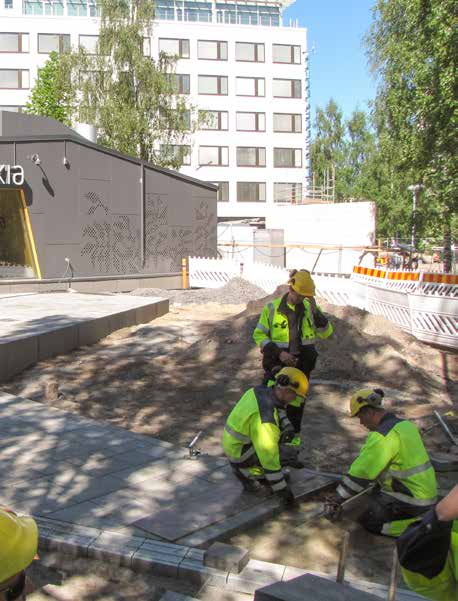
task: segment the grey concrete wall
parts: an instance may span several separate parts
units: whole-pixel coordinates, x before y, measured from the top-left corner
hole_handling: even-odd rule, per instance
[[[64,258],[69,258],[76,277],[113,276],[177,272],[180,268],[181,258],[189,254],[216,256],[216,192],[178,174],[157,171],[145,165],[144,191],[142,187],[142,166],[140,162],[74,140],[4,141],[0,140],[0,163],[23,165],[25,175],[24,190],[43,278],[57,278],[70,275]],[[36,166],[30,159],[35,153],[40,157],[40,164]]]

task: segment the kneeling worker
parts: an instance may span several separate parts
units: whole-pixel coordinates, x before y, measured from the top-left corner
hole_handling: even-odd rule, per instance
[[[26,598],[28,584],[25,570],[31,564],[37,553],[38,541],[38,531],[35,521],[29,517],[20,517],[9,510],[0,508],[0,601],[22,600]]]
[[[280,456],[280,443],[287,440],[294,435],[294,431],[286,415],[286,406],[298,397],[304,397],[308,389],[308,380],[302,371],[296,368],[286,367],[277,372],[273,387],[259,386],[249,389],[240,399],[228,417],[223,434],[223,449],[230,462],[235,475],[242,483],[246,491],[256,491],[256,480],[266,480],[273,492],[281,496],[286,503],[294,502],[294,498],[283,473]]]
[[[382,409],[383,389],[361,389],[352,396],[350,403],[351,417],[359,417],[360,423],[370,431],[363,447],[336,491],[342,503],[377,481],[377,485],[369,497],[369,507],[358,520],[366,529],[373,533],[396,537],[400,535],[410,523],[433,507],[437,500],[437,485],[435,472],[416,426],[410,422]]]

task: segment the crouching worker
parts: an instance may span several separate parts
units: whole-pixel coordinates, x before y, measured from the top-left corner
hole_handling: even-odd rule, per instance
[[[433,601],[458,601],[458,484],[453,490],[420,520],[409,526],[397,541],[398,554],[404,581],[412,590]]]
[[[437,502],[437,486],[435,472],[416,426],[410,422],[384,410],[382,404],[384,394],[382,389],[361,389],[352,396],[350,403],[351,417],[358,417],[361,424],[370,431],[363,447],[336,491],[341,502],[346,500],[359,493],[372,484],[377,483],[368,500],[368,508],[358,520],[369,532],[395,537],[399,536],[410,523],[429,510]]]
[[[228,417],[223,434],[223,449],[229,460],[234,473],[243,485],[246,491],[255,492],[260,486],[259,481],[263,480],[268,484],[274,493],[281,497],[286,504],[293,503],[294,498],[283,473],[280,454],[280,443],[289,441],[294,435],[294,430],[286,415],[286,406],[298,397],[304,397],[308,389],[308,380],[301,370],[291,367],[284,367],[277,373],[272,387],[258,386],[249,389],[240,399]]]
[[[11,601],[15,600],[22,601],[26,599],[26,595],[30,586],[25,570],[31,564],[37,553],[38,541],[38,531],[35,521],[29,517],[20,517],[9,510],[0,508],[0,601]]]

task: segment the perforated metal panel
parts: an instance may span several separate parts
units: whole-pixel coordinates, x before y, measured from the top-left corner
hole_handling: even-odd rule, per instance
[[[211,205],[209,201],[204,199],[202,200],[195,199],[196,204],[195,211],[194,243],[193,244],[194,256],[211,257],[215,255],[216,242],[217,222],[215,211],[211,209]]]

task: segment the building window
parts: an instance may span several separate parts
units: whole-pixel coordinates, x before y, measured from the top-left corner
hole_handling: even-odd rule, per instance
[[[13,7],[13,0],[4,0],[4,9],[12,9]]]
[[[273,79],[273,97],[294,98],[301,98],[301,80],[293,79]]]
[[[170,56],[174,56],[179,58],[186,59],[190,58],[190,48],[189,39],[181,39],[163,38],[159,38],[159,52],[162,52]]]
[[[265,182],[237,182],[237,202],[266,202],[266,186]]]
[[[263,43],[258,43],[236,42],[236,61],[253,62],[265,62],[265,51]]]
[[[200,129],[205,130],[228,130],[228,111],[199,111],[199,117],[201,125]]]
[[[170,156],[170,155],[179,160],[180,164],[184,166],[188,166],[191,165],[191,145],[161,145],[161,151],[166,154]]]
[[[301,46],[291,45],[273,44],[273,62],[276,63],[301,64]]]
[[[228,202],[229,200],[229,182],[225,181],[224,182],[218,181],[220,182],[210,182],[217,186],[218,186],[217,197],[217,201],[220,202]]]
[[[199,94],[220,95],[228,95],[228,76],[198,75],[198,90]]]
[[[38,34],[38,53],[45,53],[56,52],[61,53],[69,51],[71,47],[70,36],[69,34]]]
[[[0,69],[0,89],[29,89],[29,70],[13,69]]]
[[[274,202],[282,202],[289,203],[298,204],[302,202],[302,183],[274,183]]]
[[[0,111],[4,110],[5,111],[13,112],[18,113],[22,113],[25,107],[26,106],[10,105],[0,105]]]
[[[263,147],[237,147],[237,166],[244,167],[266,167],[266,149]]]
[[[257,96],[261,97],[265,96],[265,78],[241,77],[236,77],[236,94],[239,96]]]
[[[236,112],[236,127],[237,131],[265,131],[265,113],[257,112]]]
[[[229,162],[229,151],[227,146],[199,146],[199,166],[228,166]]]
[[[170,74],[170,78],[176,94],[190,94],[190,74]]]
[[[302,167],[302,149],[298,148],[274,148],[274,167],[293,168]]]
[[[278,113],[273,113],[273,128],[274,132],[301,133],[302,129],[302,114]]]
[[[67,1],[67,16],[87,16],[87,7],[86,0],[73,0],[71,1]]]
[[[199,40],[198,43],[198,59],[213,60],[227,60],[228,56],[227,47],[227,41],[221,41]]]
[[[79,46],[85,50],[87,54],[93,55],[97,54],[97,47],[99,39],[99,35],[79,35]]]
[[[12,33],[7,32],[3,33],[0,33],[0,53],[29,53],[29,34],[25,33]]]

